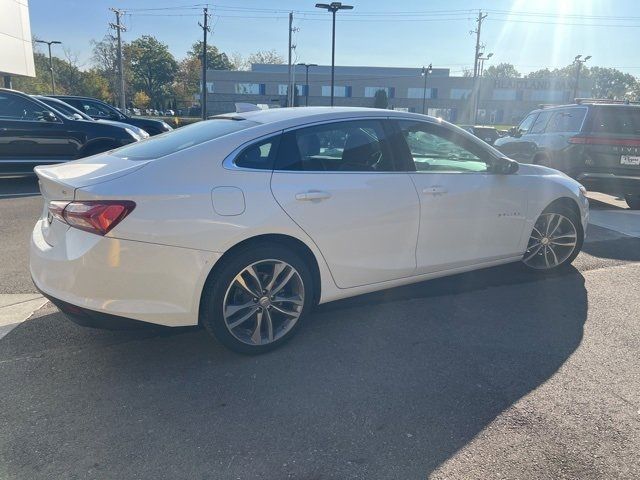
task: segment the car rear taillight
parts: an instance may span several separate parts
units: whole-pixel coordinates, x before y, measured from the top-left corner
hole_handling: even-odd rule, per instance
[[[623,138],[603,137],[592,136],[578,135],[579,136],[574,136],[568,139],[568,142],[573,144],[596,145],[634,146],[640,146],[640,139],[627,139]]]
[[[68,224],[69,226],[100,235],[104,235],[112,229],[130,213],[135,207],[135,203],[130,201],[97,200],[99,201],[85,201],[63,202],[53,201],[49,203],[49,211],[53,217]]]

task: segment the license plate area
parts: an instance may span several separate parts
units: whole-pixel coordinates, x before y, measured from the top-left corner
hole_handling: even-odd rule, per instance
[[[626,166],[640,166],[640,156],[624,155],[623,154],[620,158],[620,164]]]

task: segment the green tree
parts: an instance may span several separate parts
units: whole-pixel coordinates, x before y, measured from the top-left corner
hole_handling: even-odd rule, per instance
[[[496,79],[501,78],[518,78],[522,76],[517,70],[513,64],[507,63],[501,63],[496,65],[492,65],[485,69],[483,75],[488,78],[492,78]]]
[[[171,86],[179,66],[165,43],[161,43],[154,36],[145,35],[127,44],[124,49],[130,62],[131,80],[131,85],[135,91],[143,91],[150,97],[153,105],[157,107],[162,107],[166,98],[171,94]]]
[[[207,68],[214,70],[230,70],[233,68],[233,64],[229,59],[226,53],[220,51],[216,46],[208,44],[207,47]],[[202,41],[198,41],[193,44],[191,48],[187,53],[187,58],[196,59],[201,62],[202,57],[203,43]]]
[[[388,98],[386,90],[382,89],[380,89],[375,92],[374,97],[374,108],[388,109]]]

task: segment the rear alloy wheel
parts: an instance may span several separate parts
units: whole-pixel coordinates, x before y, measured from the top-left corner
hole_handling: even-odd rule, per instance
[[[546,271],[553,270],[568,264],[576,257],[582,247],[583,234],[578,222],[573,213],[562,208],[553,208],[542,213],[534,225],[523,259],[524,264],[529,268],[540,271]]]
[[[625,194],[627,195],[624,196],[626,202],[630,209],[635,210],[640,210],[640,195]]]
[[[311,307],[313,296],[312,277],[306,265],[298,255],[282,247],[265,245],[241,252],[221,267],[217,274],[211,290],[205,293],[202,324],[219,340],[226,346],[237,352],[247,354],[256,354],[263,353],[277,347],[289,339],[294,334],[301,322],[303,316]]]

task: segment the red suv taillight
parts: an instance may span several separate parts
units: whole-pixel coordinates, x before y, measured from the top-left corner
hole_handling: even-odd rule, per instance
[[[95,201],[75,201],[69,203],[65,202],[53,201],[49,203],[49,211],[53,217],[68,224],[69,226],[100,235],[104,235],[112,229],[130,213],[135,207],[135,203],[131,201],[124,201],[99,200]]]
[[[574,144],[597,145],[604,145],[627,146],[640,146],[640,139],[617,138],[611,137],[602,137],[592,136],[578,135],[572,137],[568,139],[568,142]]]

